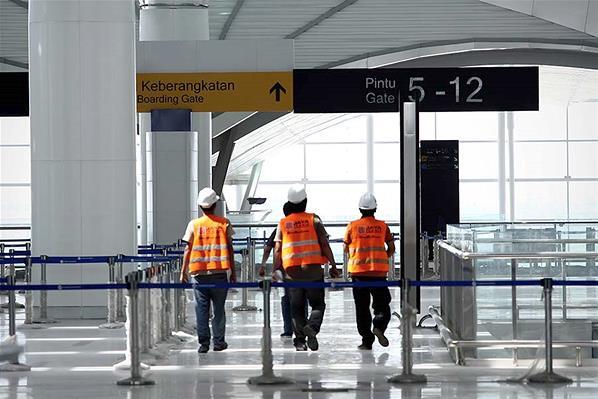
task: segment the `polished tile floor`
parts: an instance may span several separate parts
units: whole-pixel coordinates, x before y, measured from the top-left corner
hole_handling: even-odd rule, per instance
[[[516,368],[508,361],[471,363],[465,367],[454,366],[434,330],[419,329],[415,331],[414,361],[417,373],[428,375],[429,384],[417,386],[399,386],[387,384],[386,378],[401,372],[400,339],[397,320],[393,318],[387,334],[391,342],[389,349],[376,346],[372,352],[360,352],[355,349],[359,341],[355,328],[351,291],[328,292],[325,321],[320,336],[320,351],[296,353],[291,344],[280,340],[281,321],[278,293],[274,292],[272,321],[275,373],[295,379],[295,384],[281,387],[254,387],[246,384],[247,378],[261,374],[260,344],[262,312],[234,312],[230,309],[239,303],[240,294],[231,294],[227,307],[227,338],[229,349],[222,352],[197,355],[195,340],[171,351],[168,357],[158,361],[145,375],[156,382],[155,386],[130,388],[116,386],[116,381],[127,377],[127,371],[115,371],[112,366],[124,358],[125,338],[123,330],[103,330],[96,328],[101,321],[65,321],[42,330],[19,330],[19,339],[26,344],[26,352],[21,359],[32,367],[32,371],[21,373],[0,372],[0,398],[41,398],[45,399],[72,398],[273,398],[304,399],[327,398],[494,398],[499,399],[598,398],[598,366],[558,367],[558,371],[574,379],[574,383],[567,386],[537,386],[503,382],[509,378],[522,377],[527,371],[526,364]],[[0,333],[4,338],[7,333],[6,316],[1,314]],[[250,292],[251,302],[261,305],[261,294]]]

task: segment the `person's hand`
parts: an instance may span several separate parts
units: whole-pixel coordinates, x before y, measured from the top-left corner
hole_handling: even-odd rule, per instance
[[[187,282],[188,284],[188,277],[187,273],[181,273],[180,276],[180,283],[186,284]]]
[[[237,279],[236,274],[231,274],[229,280],[230,283],[236,283],[237,281]]]
[[[331,278],[336,278],[340,277],[340,271],[335,267],[337,266],[331,266],[329,270],[329,274]]]
[[[283,276],[281,271],[280,270],[276,270],[272,272],[272,280],[276,282],[282,282],[283,280]]]
[[[264,277],[265,273],[265,267],[262,265],[258,270],[258,275],[262,277]]]

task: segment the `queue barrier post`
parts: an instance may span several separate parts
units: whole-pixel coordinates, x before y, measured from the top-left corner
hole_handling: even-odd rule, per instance
[[[125,320],[126,314],[124,295],[123,290],[119,289],[116,292],[116,320],[121,322]],[[123,262],[124,254],[118,254],[116,261],[116,283],[121,284],[124,282],[123,267]]]
[[[40,295],[39,318],[33,320],[33,322],[37,324],[51,324],[56,323],[56,320],[50,319],[49,320],[47,312],[48,308],[48,294],[47,290],[41,290]],[[40,255],[40,285],[47,285],[47,265],[48,255]]]
[[[130,321],[130,331],[128,335],[130,355],[131,365],[131,375],[129,378],[117,381],[117,385],[128,386],[132,386],[155,385],[154,381],[142,377],[141,372],[140,356],[139,333],[138,305],[139,281],[138,273],[132,272],[127,277],[127,281],[130,305],[128,318]]]
[[[271,283],[271,279],[264,279],[261,283],[263,294],[263,321],[264,319],[262,342],[261,340],[262,352],[262,375],[255,377],[248,378],[248,384],[255,385],[273,385],[292,384],[293,380],[287,378],[276,376],[273,371],[273,365],[272,346],[270,320],[270,305]]]
[[[25,293],[25,316],[24,325],[32,325],[33,319],[33,295],[32,291],[28,290]],[[32,280],[32,262],[30,254],[26,259],[25,266],[25,284],[31,284]],[[27,243],[26,249],[30,252],[30,243]]]
[[[124,325],[124,323],[117,321],[117,291],[121,291],[112,288],[108,290],[107,315],[107,321],[99,326],[99,328],[106,329],[113,329],[122,328]],[[108,281],[113,284],[117,282],[116,278],[115,261],[114,257],[108,257],[108,271],[109,277]]]
[[[17,345],[16,328],[16,291],[14,290],[15,280],[15,270],[14,263],[9,264],[9,274],[7,277],[7,285],[13,286],[13,289],[9,289],[8,292],[9,330],[9,335],[8,340],[10,340],[11,345]],[[24,371],[31,371],[31,366],[19,362],[19,349],[9,361],[1,365],[0,366],[0,371],[11,371],[15,372]],[[14,250],[10,249],[11,257],[12,257]]]
[[[423,384],[427,383],[427,379],[425,375],[413,374],[412,370],[413,366],[412,349],[413,329],[415,310],[408,303],[409,293],[411,285],[409,279],[404,278],[401,282],[402,286],[401,292],[403,305],[402,310],[401,326],[402,334],[402,373],[388,379],[388,383],[407,384]]]
[[[558,374],[553,371],[553,357],[552,346],[553,342],[552,333],[552,300],[553,280],[550,278],[543,278],[542,282],[545,305],[545,370],[539,373],[530,376],[526,379],[530,383],[568,384],[574,382],[569,378]]]
[[[5,267],[6,265],[5,264],[1,264],[0,267],[0,278],[5,278],[6,276]],[[4,257],[5,245],[4,243],[0,243],[0,259],[3,259]],[[3,290],[0,294],[6,295],[9,293]]]
[[[245,248],[241,250],[242,256],[241,272],[241,276],[242,282],[248,282],[248,270],[251,263],[249,257],[249,248]],[[232,311],[256,311],[258,310],[256,306],[248,305],[248,288],[244,286],[241,290],[241,296],[242,302],[240,306],[233,307]]]

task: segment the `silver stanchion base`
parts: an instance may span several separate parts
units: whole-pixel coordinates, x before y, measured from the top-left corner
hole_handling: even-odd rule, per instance
[[[250,305],[238,305],[240,306],[233,307],[232,310],[235,311],[257,311],[258,309],[257,307]]]
[[[528,383],[538,383],[559,384],[568,384],[573,382],[573,380],[567,377],[562,376],[553,372],[544,371],[539,373],[538,373],[528,377],[527,380]]]
[[[279,385],[292,384],[295,382],[291,379],[277,376],[272,374],[273,375],[263,375],[255,377],[248,378],[248,384],[253,385]]]
[[[25,305],[17,302],[16,304],[15,302],[15,308],[18,309],[24,309],[25,307]],[[4,309],[8,309],[9,307],[9,303],[4,303],[0,305],[0,308]]]
[[[0,371],[5,372],[13,372],[30,371],[31,369],[30,365],[23,364],[16,362],[18,363],[7,363],[0,365]]]
[[[427,384],[427,378],[425,375],[411,374],[401,374],[388,378],[387,382],[391,383],[402,384]]]
[[[144,377],[131,377],[126,379],[117,381],[117,385],[124,386],[139,386],[154,385],[155,381],[143,378]]]
[[[47,319],[36,319],[31,322],[34,324],[53,324],[58,323],[58,321],[53,319],[49,319],[45,318]]]
[[[124,323],[120,322],[116,322],[108,323],[109,322],[99,325],[100,330],[101,329],[117,329],[122,328],[124,327]]]
[[[40,324],[27,323],[25,323],[17,326],[17,330],[35,330],[48,328],[44,325]]]

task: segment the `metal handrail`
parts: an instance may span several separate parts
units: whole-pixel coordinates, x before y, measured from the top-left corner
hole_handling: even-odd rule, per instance
[[[553,251],[531,252],[492,253],[477,253],[465,251],[456,248],[444,240],[438,240],[438,246],[448,251],[454,255],[464,260],[477,259],[547,259],[578,258],[582,259],[591,258],[598,258],[598,252],[561,252]]]

